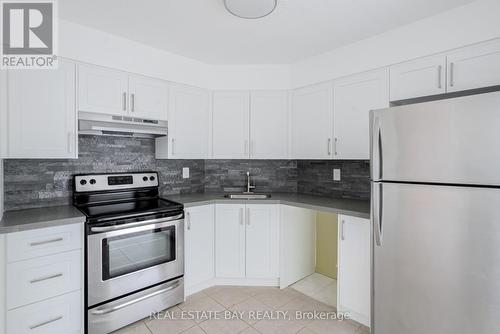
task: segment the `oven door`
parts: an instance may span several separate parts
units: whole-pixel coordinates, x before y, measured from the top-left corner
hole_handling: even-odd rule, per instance
[[[92,306],[183,275],[184,271],[184,223],[181,215],[174,217],[166,217],[121,225],[92,227],[88,236],[88,307]]]

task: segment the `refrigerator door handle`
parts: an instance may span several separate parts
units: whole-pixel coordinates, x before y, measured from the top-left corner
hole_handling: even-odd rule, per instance
[[[371,149],[372,157],[371,155],[372,169],[372,180],[377,181],[382,179],[382,169],[383,165],[382,154],[382,143],[381,128],[380,119],[376,116],[372,124],[373,129],[372,130]]]
[[[382,203],[383,195],[383,186],[381,183],[373,182],[372,185],[372,214],[374,237],[376,246],[381,246],[382,240],[383,227],[382,222],[383,218],[382,215],[383,201]]]

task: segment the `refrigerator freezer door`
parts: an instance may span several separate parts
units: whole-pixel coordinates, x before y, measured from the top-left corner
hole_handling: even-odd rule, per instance
[[[380,243],[373,243],[372,328],[374,334],[420,334],[424,333],[455,334],[483,334],[500,333],[500,209],[500,189],[466,187],[434,186],[411,184],[381,183],[381,195],[373,194],[382,197],[380,210],[373,212],[379,215],[381,228]]]
[[[482,185],[500,185],[500,92],[491,93],[451,99],[391,108],[389,109],[373,111],[371,117],[372,149],[372,180],[433,183]]]

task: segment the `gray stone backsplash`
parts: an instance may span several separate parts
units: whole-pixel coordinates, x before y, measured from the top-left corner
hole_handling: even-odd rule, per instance
[[[215,192],[238,192],[246,188],[246,171],[250,171],[257,192],[267,192],[302,193],[340,198],[369,199],[369,163],[365,161],[319,161],[285,160],[156,160],[154,140],[117,137],[93,136],[79,136],[79,159],[71,159],[42,160],[36,159],[4,159],[4,174],[5,210],[10,210],[68,204],[72,203],[72,176],[76,174],[110,172],[147,171],[158,171],[160,180],[160,191],[162,196],[190,193]],[[342,171],[342,182],[333,182],[332,169],[340,167]],[[182,167],[190,167],[190,176],[187,180],[182,178]]]

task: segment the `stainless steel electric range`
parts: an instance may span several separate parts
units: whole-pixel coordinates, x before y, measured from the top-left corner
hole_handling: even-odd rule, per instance
[[[105,334],[148,316],[153,312],[160,311],[184,301],[184,218],[183,205],[160,198],[158,188],[158,174],[154,172],[136,173],[96,174],[74,176],[74,205],[87,216],[86,229],[86,277],[87,333],[92,334]]]

